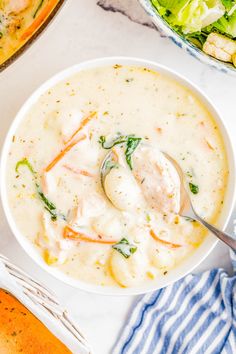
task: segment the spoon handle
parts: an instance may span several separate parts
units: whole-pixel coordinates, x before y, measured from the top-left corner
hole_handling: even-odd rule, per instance
[[[195,217],[195,219],[198,221],[214,234],[214,235],[226,244],[233,250],[236,251],[236,239],[233,238],[233,237],[226,233],[222,231],[221,231],[212,225],[207,222],[197,214],[194,211]]]

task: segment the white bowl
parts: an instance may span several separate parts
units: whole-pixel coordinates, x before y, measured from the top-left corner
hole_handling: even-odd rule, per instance
[[[178,266],[171,271],[164,277],[154,280],[148,284],[131,288],[107,287],[94,285],[70,278],[55,268],[47,265],[31,242],[19,231],[12,215],[8,201],[6,189],[6,169],[8,154],[11,144],[11,139],[23,119],[34,103],[39,99],[40,95],[47,91],[57,83],[76,73],[87,69],[117,64],[146,67],[164,74],[172,78],[184,86],[190,89],[205,105],[214,118],[220,130],[224,140],[227,155],[229,163],[229,179],[223,209],[220,217],[218,221],[218,226],[223,230],[225,229],[234,205],[235,193],[235,163],[232,145],[225,126],[213,104],[202,92],[202,91],[182,76],[157,63],[141,59],[125,57],[111,57],[98,59],[82,63],[67,69],[59,73],[38,88],[25,103],[16,116],[7,135],[3,148],[1,162],[1,194],[3,206],[8,222],[13,233],[27,254],[42,268],[55,277],[72,286],[78,288],[91,292],[109,295],[132,295],[146,293],[166,286],[181,278],[191,271],[205,259],[215,246],[217,242],[216,238],[211,235],[207,236],[205,240],[199,248],[195,251],[193,255],[187,258]]]

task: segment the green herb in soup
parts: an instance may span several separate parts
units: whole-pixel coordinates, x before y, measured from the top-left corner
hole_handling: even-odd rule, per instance
[[[127,163],[131,170],[133,169],[132,164],[131,157],[135,150],[138,146],[141,141],[141,138],[137,138],[133,136],[129,136],[127,140],[127,147],[125,153]]]
[[[51,214],[51,218],[53,221],[57,220],[58,215],[59,216],[64,220],[66,219],[64,215],[60,213],[58,213],[56,209],[57,209],[55,205],[50,201],[49,200],[42,191],[40,186],[37,181],[37,174],[32,165],[28,160],[27,158],[23,158],[22,160],[18,161],[15,167],[15,170],[18,174],[19,172],[19,168],[23,166],[27,167],[28,169],[32,174],[35,180],[35,184],[37,192],[38,195],[41,201],[43,202],[45,210],[46,210]]]
[[[198,185],[194,184],[190,182],[189,185],[190,191],[194,194],[198,194],[199,193],[199,189]]]
[[[131,170],[133,169],[132,164],[131,157],[135,150],[138,146],[142,139],[143,138],[138,137],[134,137],[136,136],[132,134],[130,135],[120,135],[111,142],[108,144],[106,144],[106,137],[104,136],[100,136],[99,141],[99,142],[104,149],[110,149],[117,145],[123,144],[125,143],[126,144],[126,148],[125,153],[126,161]]]
[[[18,174],[19,172],[19,168],[22,166],[26,166],[33,175],[37,174],[36,173],[33,168],[31,164],[28,160],[27,158],[23,158],[22,160],[18,161],[15,167],[15,170]]]
[[[112,246],[112,248],[119,252],[123,256],[126,258],[128,258],[134,253],[137,251],[137,247],[134,245],[129,243],[127,239],[126,238],[122,238],[119,243],[116,244]]]

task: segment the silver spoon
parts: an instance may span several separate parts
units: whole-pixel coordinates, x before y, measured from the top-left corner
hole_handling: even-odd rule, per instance
[[[110,171],[113,167],[114,168],[117,162],[114,152],[111,149],[108,154],[107,154],[102,162],[100,169],[101,184],[104,192],[106,194],[105,188],[104,185],[105,179],[107,175]]]
[[[189,195],[186,190],[184,186],[184,175],[182,170],[178,163],[170,156],[166,153],[162,152],[165,156],[172,164],[175,168],[180,178],[180,185],[181,191],[180,189],[181,202],[180,215],[199,222],[209,230],[217,237],[223,242],[233,249],[236,252],[236,241],[233,237],[226,233],[218,229],[204,220],[201,216],[197,214],[193,206]],[[101,165],[100,172],[101,180],[101,184],[105,194],[106,195],[104,184],[105,179],[107,175],[110,171],[115,165],[117,163],[115,155],[111,150],[105,157]]]
[[[165,157],[170,161],[175,168],[179,175],[181,184],[181,189],[180,193],[181,197],[181,204],[180,215],[191,219],[199,222],[209,230],[218,238],[226,244],[233,250],[236,251],[236,241],[233,237],[226,233],[222,231],[221,231],[206,221],[200,216],[198,215],[193,207],[190,197],[185,188],[183,180],[184,180],[184,175],[182,170],[178,163],[171,157],[168,154],[164,153]]]

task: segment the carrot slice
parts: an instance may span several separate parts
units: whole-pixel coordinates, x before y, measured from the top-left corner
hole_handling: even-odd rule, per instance
[[[58,0],[52,0],[48,2],[48,3],[42,10],[40,13],[33,22],[25,31],[22,35],[20,39],[20,40],[24,41],[34,33],[44,21],[48,16],[57,4],[58,2]]]
[[[92,113],[88,115],[88,116],[83,119],[79,127],[71,136],[66,142],[65,140],[65,145],[66,145],[76,136],[78,132],[82,130],[82,128],[86,125],[96,116],[97,112],[92,112]]]
[[[108,244],[114,244],[118,241],[106,240],[101,238],[97,238],[95,239],[89,236],[82,233],[78,232],[74,230],[69,226],[65,226],[64,230],[63,231],[63,237],[67,239],[75,240],[80,241],[93,243]]]
[[[153,230],[150,230],[150,234],[153,239],[169,247],[174,248],[178,248],[183,246],[181,245],[172,243],[161,239],[157,236]]]
[[[63,165],[63,167],[72,172],[76,174],[85,176],[90,177],[94,177],[94,175],[89,172],[85,170],[76,169],[72,167],[67,165]]]
[[[67,153],[79,142],[85,139],[86,137],[86,135],[82,135],[82,136],[65,147],[49,164],[45,169],[45,172],[49,172],[66,154]]]

